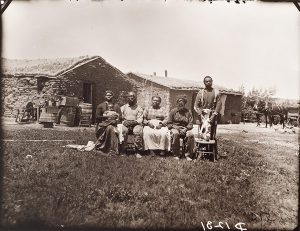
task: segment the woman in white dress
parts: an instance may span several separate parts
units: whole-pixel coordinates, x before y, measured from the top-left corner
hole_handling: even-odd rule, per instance
[[[167,127],[168,114],[165,108],[160,106],[161,101],[161,97],[157,96],[152,96],[152,105],[144,110],[144,114],[143,123],[144,126],[143,131],[144,149],[149,151],[151,155],[158,154],[164,156],[167,150],[170,150],[170,135],[169,131]]]

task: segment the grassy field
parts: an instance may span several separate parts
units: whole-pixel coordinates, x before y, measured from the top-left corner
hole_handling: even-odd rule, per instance
[[[197,228],[204,230],[203,226],[211,221],[213,226],[217,226],[220,222],[224,222],[223,227],[227,229],[226,222],[230,228],[236,230],[235,225],[240,222],[246,223],[242,226],[251,229],[291,229],[297,226],[298,198],[298,177],[297,134],[282,134],[271,129],[257,128],[253,125],[224,125],[219,127],[219,152],[228,156],[215,163],[203,160],[191,162],[169,158],[145,156],[139,160],[132,156],[109,156],[97,151],[85,152],[64,148],[65,144],[85,144],[90,140],[94,140],[93,128],[61,128],[45,129],[35,125],[13,125],[4,127],[4,139],[2,207],[1,221],[3,226],[34,227],[40,226],[61,227],[150,228]]]

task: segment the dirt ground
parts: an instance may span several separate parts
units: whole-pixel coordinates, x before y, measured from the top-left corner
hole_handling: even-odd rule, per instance
[[[275,126],[272,128],[266,128],[263,126],[258,127],[254,124],[240,124],[238,125],[220,125],[218,131],[220,136],[227,134],[228,135],[227,139],[231,137],[238,143],[245,147],[254,150],[261,158],[261,164],[258,163],[258,168],[264,168],[266,175],[256,180],[257,193],[260,198],[261,203],[265,204],[266,211],[261,211],[260,214],[253,214],[254,216],[258,216],[262,220],[269,220],[271,225],[268,228],[275,228],[281,226],[279,221],[271,218],[275,213],[282,218],[293,216],[295,224],[297,224],[298,208],[299,174],[299,128],[296,127],[283,129],[280,125]],[[256,228],[260,228],[258,224]],[[253,154],[250,151],[249,155]]]
[[[222,151],[221,155],[230,155],[238,149],[246,151],[245,156],[255,160],[255,165],[247,168],[246,164],[236,167],[240,169],[240,175],[236,177],[235,181],[247,182],[248,178],[251,183],[251,188],[254,188],[252,197],[255,198],[255,203],[259,203],[259,209],[256,211],[252,209],[247,215],[253,222],[250,227],[260,229],[263,227],[270,229],[286,228],[291,229],[297,226],[298,206],[299,168],[299,128],[292,128],[282,129],[279,125],[272,128],[258,127],[254,124],[243,124],[218,125],[217,136],[220,141],[220,145],[230,144],[226,149],[220,148]],[[24,130],[39,129],[48,131],[50,128],[45,128],[40,124],[16,124],[12,119],[3,119],[2,127],[4,134],[4,142],[13,142],[15,138],[5,136],[6,132],[16,132]],[[77,127],[55,126],[50,130],[64,131],[93,132],[94,127]],[[227,162],[221,160],[218,165],[223,166]],[[69,140],[65,139],[68,143],[74,143],[72,139]],[[197,133],[196,125],[193,132]],[[222,182],[227,180],[221,177]]]

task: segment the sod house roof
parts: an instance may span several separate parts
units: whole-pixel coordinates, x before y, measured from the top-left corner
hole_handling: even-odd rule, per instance
[[[145,82],[150,81],[159,85],[175,90],[199,90],[203,88],[204,88],[204,84],[201,78],[201,81],[185,80],[178,79],[169,77],[150,75],[139,73],[134,72],[130,72],[126,74],[129,75],[133,75],[140,78]],[[234,89],[230,89],[216,85],[214,83],[214,87],[219,90],[220,90],[221,93],[238,95],[242,95],[242,92],[233,90]]]
[[[92,61],[96,59],[101,59],[102,61],[106,61],[99,56],[82,56],[74,58],[67,58],[45,59],[22,59],[22,60],[2,58],[2,70],[4,75],[21,76],[34,76],[38,77],[40,76],[51,77],[55,77],[70,70],[85,64]]]

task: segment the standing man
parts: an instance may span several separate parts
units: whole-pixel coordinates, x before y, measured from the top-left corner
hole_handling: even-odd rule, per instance
[[[127,144],[128,133],[132,133],[135,135],[134,142],[135,147],[136,155],[137,158],[141,158],[141,153],[143,150],[143,146],[142,133],[143,129],[142,125],[143,119],[143,108],[138,105],[137,106],[137,101],[135,92],[128,92],[127,99],[127,104],[123,105],[121,108],[121,114],[123,121],[123,125],[121,129],[123,134],[124,140],[122,144],[122,151],[125,151]]]
[[[105,101],[97,106],[96,111],[95,118],[96,116],[96,131],[95,129],[97,141],[96,142],[96,149],[100,150],[106,153],[113,153],[118,154],[119,152],[119,143],[117,130],[116,128],[119,121],[121,117],[121,112],[120,108],[118,104],[113,102],[113,92],[109,90],[108,89],[105,93]],[[112,110],[116,112],[119,116],[119,118],[109,118],[106,116],[104,116],[104,112],[107,112],[108,110]]]
[[[185,156],[188,161],[191,161],[194,156],[194,152],[195,142],[194,135],[192,131],[193,127],[193,119],[191,111],[186,108],[187,99],[186,95],[180,95],[177,99],[177,107],[171,110],[169,116],[167,124],[168,127],[171,131],[171,148],[175,159],[180,159],[178,158],[183,157],[183,153],[180,153],[180,138],[184,138],[183,139],[186,145],[186,149],[184,151]]]
[[[214,139],[215,138],[217,122],[217,116],[218,116],[220,112],[222,107],[222,103],[220,99],[220,95],[218,90],[213,88],[212,85],[213,81],[212,77],[208,76],[206,76],[203,81],[205,86],[205,88],[200,90],[197,95],[195,100],[194,109],[197,112],[200,126],[201,126],[203,122],[201,118],[206,111],[206,110],[203,109],[210,109],[209,122],[211,125],[211,130],[210,139]]]

